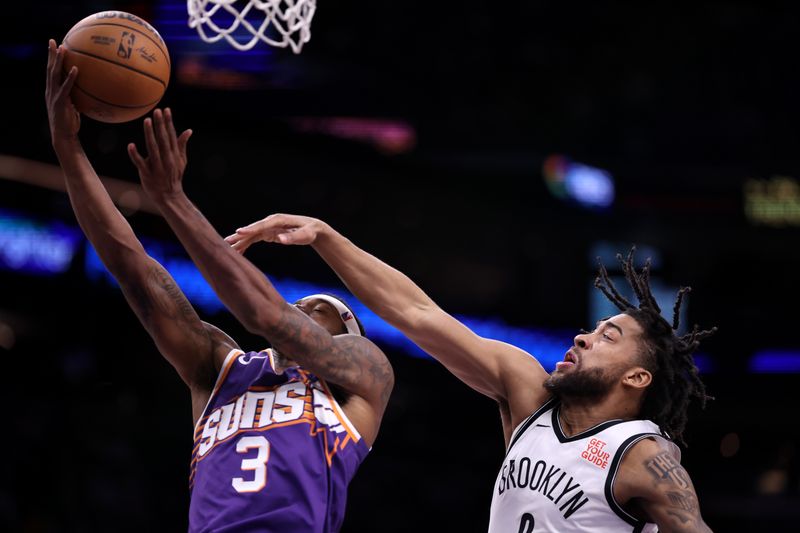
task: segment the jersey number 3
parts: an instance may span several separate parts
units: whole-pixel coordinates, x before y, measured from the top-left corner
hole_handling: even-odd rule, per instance
[[[240,493],[245,493],[256,492],[264,488],[266,484],[267,472],[267,468],[266,464],[269,458],[270,445],[266,438],[262,436],[246,436],[239,439],[236,446],[237,453],[242,454],[249,452],[252,448],[258,450],[256,457],[243,459],[241,465],[241,470],[246,471],[253,471],[254,475],[253,479],[246,480],[242,477],[237,477],[232,479],[232,485],[235,490]]]

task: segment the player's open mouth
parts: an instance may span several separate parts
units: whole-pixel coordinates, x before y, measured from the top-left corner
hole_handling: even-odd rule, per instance
[[[563,369],[577,365],[577,358],[572,351],[567,351],[565,355],[564,360],[556,363],[556,369]]]

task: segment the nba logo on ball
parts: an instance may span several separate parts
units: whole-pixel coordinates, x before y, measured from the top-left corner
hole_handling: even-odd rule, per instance
[[[117,55],[124,59],[130,59],[132,50],[135,40],[135,34],[131,33],[127,31],[123,31],[118,50]]]
[[[67,52],[64,59],[64,72],[68,73],[72,66],[78,66],[78,76],[71,93],[72,100],[78,111],[98,121],[110,123],[119,123],[134,120],[144,115],[156,106],[163,96],[169,83],[171,65],[167,47],[158,32],[148,23],[135,15],[119,11],[107,11],[90,15],[79,22],[64,36],[63,45]]]

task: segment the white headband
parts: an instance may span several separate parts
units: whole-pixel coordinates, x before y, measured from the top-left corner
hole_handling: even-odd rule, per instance
[[[332,305],[337,311],[349,334],[361,336],[361,332],[354,315],[350,309],[338,299],[329,295],[323,294],[315,294],[304,297],[300,301],[312,299],[320,299]]]

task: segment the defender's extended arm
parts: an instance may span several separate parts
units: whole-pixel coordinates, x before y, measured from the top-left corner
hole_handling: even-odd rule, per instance
[[[260,240],[285,244],[310,244],[333,269],[355,296],[385,320],[399,329],[423,349],[441,362],[460,379],[476,390],[509,407],[512,416],[511,429],[544,402],[548,396],[542,385],[547,375],[539,363],[524,351],[508,344],[479,336],[444,311],[407,276],[359,248],[328,225],[316,219],[294,215],[279,214],[270,216],[245,228],[241,228],[227,239],[237,251],[242,252],[251,244]]]

